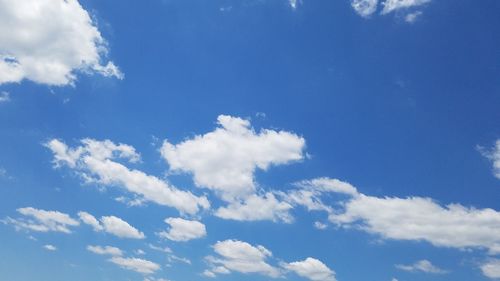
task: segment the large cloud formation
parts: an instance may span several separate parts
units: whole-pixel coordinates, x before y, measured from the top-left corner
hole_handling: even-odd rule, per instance
[[[267,170],[271,165],[280,165],[304,159],[303,150],[305,146],[305,140],[295,134],[285,131],[263,130],[258,133],[251,127],[249,121],[241,118],[223,115],[217,117],[218,128],[213,131],[203,135],[199,135],[175,145],[165,140],[161,149],[161,153],[170,166],[171,172],[179,171],[191,173],[197,186],[206,188],[216,191],[224,200],[231,201],[235,198],[243,198],[255,192],[256,184],[254,178],[255,169]]]
[[[104,60],[108,51],[106,43],[88,12],[81,6],[77,0],[0,0],[0,83],[19,82],[25,79],[44,84],[61,86],[71,84],[75,81],[77,72],[90,73],[98,73],[105,76],[113,76],[121,79],[123,75],[113,62]]]

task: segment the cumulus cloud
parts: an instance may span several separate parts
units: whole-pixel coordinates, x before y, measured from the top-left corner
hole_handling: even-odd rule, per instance
[[[450,204],[443,207],[430,198],[416,197],[401,198],[395,197],[374,197],[359,193],[349,198],[340,201],[342,207],[329,214],[329,220],[338,226],[360,229],[370,233],[376,234],[388,239],[426,241],[436,246],[458,248],[473,248],[486,249],[493,253],[499,249],[500,241],[500,212],[492,209],[478,209],[457,204]]]
[[[16,209],[18,210],[16,211],[25,217],[15,219],[8,217],[1,222],[13,225],[18,230],[22,230],[42,232],[54,232],[71,233],[71,227],[78,226],[79,222],[71,217],[67,214],[56,211],[49,211],[28,207]]]
[[[121,256],[123,255],[123,251],[117,247],[107,246],[101,247],[103,246],[96,246],[88,245],[87,248],[87,250],[96,254],[101,255]]]
[[[483,274],[484,275],[489,278],[494,279],[500,279],[500,259],[493,259],[483,263],[480,267],[480,268]]]
[[[235,240],[218,241],[213,247],[214,251],[220,256],[217,257],[209,256],[205,259],[212,265],[212,269],[204,272],[204,276],[213,277],[217,274],[227,274],[233,271],[247,274],[250,273],[256,273],[276,278],[282,275],[279,269],[270,265],[265,261],[270,257],[272,257],[272,253],[263,246],[253,246],[246,242]]]
[[[245,200],[235,200],[225,207],[220,207],[214,214],[220,218],[241,221],[251,221],[264,220],[281,221],[286,223],[290,223],[293,221],[293,217],[289,212],[293,206],[286,202],[279,200],[273,193],[269,192],[261,196],[256,194],[248,196]]]
[[[489,150],[484,148],[485,147],[478,147],[479,150],[484,157],[488,158],[492,162],[493,166],[493,173],[496,178],[500,179],[500,139],[498,140],[497,140],[494,146],[494,147]]]
[[[305,140],[297,135],[286,131],[278,131],[267,129],[256,132],[251,126],[248,120],[226,115],[220,115],[217,119],[218,127],[213,131],[202,135],[198,135],[175,145],[165,140],[161,149],[161,153],[169,165],[171,172],[184,172],[191,173],[197,186],[214,190],[223,200],[232,201],[236,198],[244,198],[255,193],[256,185],[254,178],[255,169],[267,170],[270,166],[286,164],[304,159]]]
[[[336,281],[335,272],[329,268],[322,262],[314,258],[309,257],[305,259],[306,260],[282,264],[283,267],[289,270],[294,272],[299,275],[313,281]]]
[[[157,234],[161,237],[169,239],[175,241],[188,241],[193,239],[197,239],[206,236],[206,228],[204,224],[200,222],[191,220],[187,220],[180,218],[168,218],[164,221],[171,226],[167,231],[163,231]]]
[[[72,84],[76,79],[76,73],[97,73],[108,77],[113,76],[120,79],[124,76],[114,63],[105,59],[108,50],[106,42],[88,12],[81,6],[77,0],[0,0],[0,83],[19,82],[25,79],[44,84],[57,86]]]
[[[418,261],[413,264],[408,265],[404,265],[400,264],[396,265],[395,264],[396,268],[406,271],[413,272],[420,272],[438,274],[443,274],[448,273],[448,271],[440,268],[432,264],[430,261],[426,260],[421,260],[419,261]]]
[[[54,246],[49,244],[45,245],[44,244],[43,248],[49,251],[55,251],[58,249]]]
[[[100,184],[120,187],[134,194],[140,200],[150,201],[158,204],[176,208],[182,213],[193,214],[197,213],[201,209],[207,209],[210,205],[206,197],[198,197],[188,191],[183,191],[156,177],[148,175],[141,171],[127,168],[124,164],[117,162],[117,160],[123,160],[133,163],[139,162],[140,156],[131,145],[120,144],[116,144],[108,140],[100,141],[89,139],[85,139],[81,140],[82,145],[75,148],[70,148],[64,143],[54,138],[45,144],[54,153],[54,166],[59,167],[65,165],[73,169],[83,177],[87,182],[96,182]]]
[[[79,212],[78,214],[81,220],[85,223],[93,227],[94,231],[103,231],[114,235],[121,238],[144,239],[145,237],[144,233],[141,232],[122,219],[114,216],[105,216],[101,217],[99,221],[92,215],[86,212]]]
[[[156,263],[144,259],[136,258],[126,258],[117,256],[113,256],[109,261],[125,269],[135,271],[139,273],[146,274],[151,274],[159,270],[160,269],[160,265]]]
[[[378,0],[351,0],[351,5],[354,10],[361,16],[364,17],[368,17],[374,13],[377,9]]]
[[[387,0],[381,5],[383,5],[382,14],[387,14],[397,10],[411,8],[423,5],[428,3],[432,0]]]

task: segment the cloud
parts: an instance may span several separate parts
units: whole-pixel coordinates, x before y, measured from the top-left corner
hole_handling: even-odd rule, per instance
[[[79,212],[78,214],[81,220],[85,223],[93,227],[94,231],[103,231],[114,235],[121,238],[144,239],[145,237],[144,233],[141,232],[120,218],[113,216],[102,216],[99,222],[93,215],[85,212]]]
[[[1,91],[3,92],[0,92],[0,103],[9,102],[10,100],[10,93],[5,91]]]
[[[88,12],[75,0],[0,0],[0,83],[19,82],[25,79],[44,84],[61,86],[71,84],[75,81],[77,73],[97,73],[107,77],[113,76],[122,79],[123,75],[113,62],[104,60],[109,48]]]
[[[170,228],[166,231],[159,232],[158,234],[160,237],[169,239],[175,241],[188,241],[193,239],[197,239],[206,236],[206,228],[204,224],[200,222],[191,220],[187,220],[180,218],[165,218],[165,223],[169,224]]]
[[[426,260],[421,260],[409,265],[402,265],[400,264],[396,265],[395,264],[396,268],[406,271],[413,272],[420,272],[438,274],[444,274],[449,272],[440,268],[432,264],[430,261]]]
[[[498,140],[497,140],[493,148],[489,150],[484,148],[485,147],[478,146],[478,149],[484,157],[488,158],[492,162],[493,166],[493,173],[496,178],[500,179],[500,139]]]
[[[128,169],[126,166],[113,160],[125,160],[131,163],[135,163],[140,160],[140,156],[133,147],[123,144],[116,144],[108,140],[100,141],[89,139],[85,139],[81,140],[82,145],[75,148],[70,148],[64,143],[54,138],[45,144],[54,154],[54,166],[59,167],[65,165],[73,169],[83,177],[87,182],[96,182],[100,184],[120,187],[136,195],[141,199],[157,203],[157,204],[176,208],[182,213],[193,214],[197,213],[201,209],[208,209],[210,205],[206,197],[198,197],[187,191],[180,190],[164,181],[156,177],[148,175],[141,171]]]
[[[489,278],[494,279],[499,279],[500,277],[500,259],[493,259],[486,262],[480,266],[480,268],[483,274],[484,275]]]
[[[417,19],[419,17],[423,14],[422,13],[421,11],[415,11],[417,12],[410,13],[405,16],[405,21],[409,23],[414,23]]]
[[[54,246],[49,244],[45,245],[44,244],[43,248],[49,251],[55,251],[58,249]]]
[[[295,183],[294,184],[297,188],[286,193],[282,192],[277,193],[286,201],[295,206],[303,206],[310,211],[325,211],[328,213],[332,213],[334,209],[322,202],[322,196],[327,193],[337,193],[357,197],[358,191],[351,184],[335,179],[321,177],[323,178],[317,178],[310,180],[306,180]]]
[[[272,165],[281,165],[304,159],[305,139],[289,132],[264,129],[257,133],[251,126],[249,121],[236,117],[221,115],[217,119],[218,126],[214,131],[201,135],[197,135],[192,138],[174,145],[165,140],[161,149],[161,154],[169,164],[171,172],[184,172],[191,173],[197,186],[214,190],[224,201],[232,201],[236,198],[244,198],[254,193],[256,188],[254,173],[256,169],[266,170]]]
[[[150,244],[148,244],[149,248],[151,248],[151,249],[165,253],[172,253],[172,250],[168,247],[161,247]]]
[[[300,0],[288,0],[290,7],[294,10],[295,10],[300,2]]]
[[[335,272],[329,268],[323,263],[321,261],[314,258],[309,257],[305,259],[306,260],[281,264],[284,268],[294,272],[300,276],[308,279],[314,281],[336,281]]]
[[[8,217],[1,222],[12,225],[18,230],[25,229],[23,230],[42,232],[54,232],[71,233],[70,228],[74,226],[78,226],[79,222],[68,215],[57,211],[49,211],[37,209],[30,207],[26,207],[17,209],[18,213],[26,217],[23,218],[15,219]]]
[[[235,200],[225,207],[220,207],[214,214],[220,218],[241,221],[251,221],[264,220],[281,221],[287,223],[292,223],[293,217],[288,213],[293,207],[289,203],[278,200],[275,195],[269,192],[261,196],[255,194],[249,196],[244,200]]]
[[[432,1],[430,0],[386,0],[383,4],[382,2],[383,8],[381,14],[387,14],[397,10],[404,9],[406,9],[423,5],[428,3]]]
[[[436,246],[456,248],[473,248],[486,249],[493,253],[500,249],[500,212],[490,209],[478,209],[471,207],[466,207],[459,204],[440,205],[430,198],[416,197],[401,198],[395,197],[378,197],[368,196],[360,193],[345,200],[339,200],[342,208],[329,215],[329,220],[333,223],[342,227],[355,228],[379,235],[386,239],[426,241]]]
[[[144,259],[136,258],[127,258],[115,256],[108,260],[109,261],[125,269],[135,271],[139,273],[146,274],[151,274],[155,272],[160,269],[160,265],[159,265],[155,263]]]
[[[320,230],[323,230],[327,228],[328,226],[327,224],[317,221],[315,222],[314,223],[314,227]]]
[[[257,273],[275,278],[281,276],[281,273],[279,269],[270,265],[266,261],[266,259],[272,256],[272,253],[263,246],[253,246],[246,242],[235,240],[227,240],[223,241],[219,241],[213,246],[214,250],[220,257],[214,257],[210,256],[205,259],[212,265],[212,269],[204,272],[204,275],[209,277],[218,274],[227,274],[232,271],[248,274],[249,273]]]
[[[123,251],[120,249],[116,247],[108,246],[103,247],[101,246],[96,246],[88,245],[87,248],[87,250],[96,254],[102,255],[121,256],[123,255]]]
[[[374,13],[377,9],[378,0],[352,0],[351,3],[352,8],[361,16],[364,17],[368,17]]]
[[[86,212],[80,211],[78,214],[79,217],[82,222],[93,227],[94,231],[103,231],[104,229],[103,227],[97,219],[92,215]]]

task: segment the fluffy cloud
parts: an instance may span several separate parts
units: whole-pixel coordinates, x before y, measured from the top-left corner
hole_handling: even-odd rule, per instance
[[[402,9],[406,9],[423,5],[428,3],[432,0],[386,0],[383,4],[382,14],[387,14],[394,11]]]
[[[92,226],[95,231],[103,231],[114,235],[121,238],[144,239],[145,237],[144,233],[141,232],[120,218],[113,216],[102,216],[99,222],[93,215],[85,212],[79,212],[78,214],[81,220],[85,223]]]
[[[87,245],[87,250],[96,254],[102,255],[121,256],[123,255],[123,253],[121,249],[115,247],[109,246],[101,247],[103,246],[95,246],[89,245],[88,247]]]
[[[342,209],[336,210],[329,215],[329,220],[335,224],[346,227],[355,227],[370,233],[378,234],[384,238],[402,240],[425,240],[436,246],[459,248],[474,248],[487,249],[492,253],[498,251],[500,243],[500,212],[490,209],[478,209],[457,204],[442,206],[429,198],[415,197],[402,198],[394,197],[374,197],[359,193],[345,200],[341,200]]]
[[[500,259],[493,259],[489,261],[483,264],[482,264],[480,268],[482,272],[486,277],[494,279],[500,279]]]
[[[108,185],[121,187],[137,196],[141,199],[154,202],[158,204],[173,207],[177,209],[182,213],[193,214],[197,213],[200,209],[207,209],[210,205],[206,197],[198,197],[187,191],[180,190],[156,177],[148,175],[141,171],[128,169],[126,166],[113,160],[117,160],[121,159],[133,163],[138,162],[140,157],[133,147],[123,144],[116,144],[108,140],[103,141],[99,141],[91,139],[84,139],[81,141],[82,145],[75,148],[70,148],[64,143],[56,139],[54,139],[45,144],[54,154],[54,163],[56,167],[65,165],[77,171],[86,181],[99,183],[104,185]]]
[[[168,218],[164,221],[171,226],[168,231],[163,231],[157,234],[161,237],[169,239],[175,241],[188,241],[194,239],[200,238],[206,236],[206,228],[204,224],[197,221],[187,220],[180,218]]]
[[[278,200],[274,194],[269,192],[262,196],[254,194],[249,196],[244,200],[236,200],[225,207],[221,207],[216,211],[215,215],[221,218],[242,221],[250,221],[265,220],[280,221],[290,223],[293,221],[293,217],[289,213],[293,206],[288,203]]]
[[[49,211],[37,209],[30,207],[26,207],[17,209],[18,213],[26,217],[15,219],[8,217],[1,222],[7,224],[11,224],[18,230],[22,229],[30,231],[45,232],[49,232],[51,231],[56,232],[71,233],[70,227],[79,225],[79,222],[68,215],[57,211]]]
[[[335,272],[329,268],[322,262],[314,258],[309,257],[304,260],[295,262],[287,263],[281,265],[285,268],[292,271],[301,276],[313,281],[336,281]]]
[[[107,45],[88,12],[75,0],[0,0],[0,84],[10,82],[19,82],[24,79],[50,85],[66,85],[71,84],[75,81],[77,72],[90,73],[98,73],[105,76],[113,76],[121,79],[123,75],[117,67],[110,61],[106,62]]]
[[[266,261],[266,259],[272,256],[272,253],[263,246],[253,246],[248,243],[236,240],[227,240],[223,241],[219,241],[213,246],[214,250],[221,257],[214,257],[210,256],[205,259],[212,265],[212,269],[204,272],[204,276],[212,277],[218,274],[226,274],[232,271],[243,273],[257,273],[276,278],[282,275],[279,269],[270,265]]]
[[[497,140],[494,147],[490,150],[488,150],[482,147],[479,147],[479,150],[482,154],[484,156],[492,161],[493,165],[493,173],[496,178],[500,179],[500,139],[498,140]]]
[[[213,131],[203,135],[199,135],[175,145],[165,140],[161,149],[161,153],[169,165],[172,172],[185,172],[192,173],[196,186],[212,189],[226,201],[232,201],[236,198],[244,198],[254,193],[256,186],[254,179],[254,173],[256,169],[266,170],[272,165],[280,165],[302,160],[304,156],[305,140],[295,134],[289,132],[264,129],[257,133],[251,126],[249,121],[236,117],[221,115],[217,118],[219,126]]]
[[[54,246],[49,244],[45,245],[44,244],[43,248],[49,251],[55,251],[58,249]]]
[[[351,0],[351,5],[356,12],[360,15],[364,17],[368,17],[374,13],[377,9],[378,0]]]
[[[442,269],[432,264],[430,261],[426,260],[421,260],[409,265],[396,265],[397,268],[405,271],[416,272],[421,272],[437,274],[444,274],[449,272],[447,271]]]
[[[160,269],[160,265],[159,265],[155,263],[144,259],[136,258],[127,258],[115,256],[108,260],[109,261],[120,266],[121,267],[125,269],[135,271],[139,273],[146,274],[151,274],[155,272]]]

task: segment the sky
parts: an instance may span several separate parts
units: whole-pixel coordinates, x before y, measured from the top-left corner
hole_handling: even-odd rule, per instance
[[[499,1],[405,0],[159,0],[137,1],[57,0],[0,0],[0,279],[12,281],[109,281],[282,280],[339,281],[500,280],[500,5]]]

